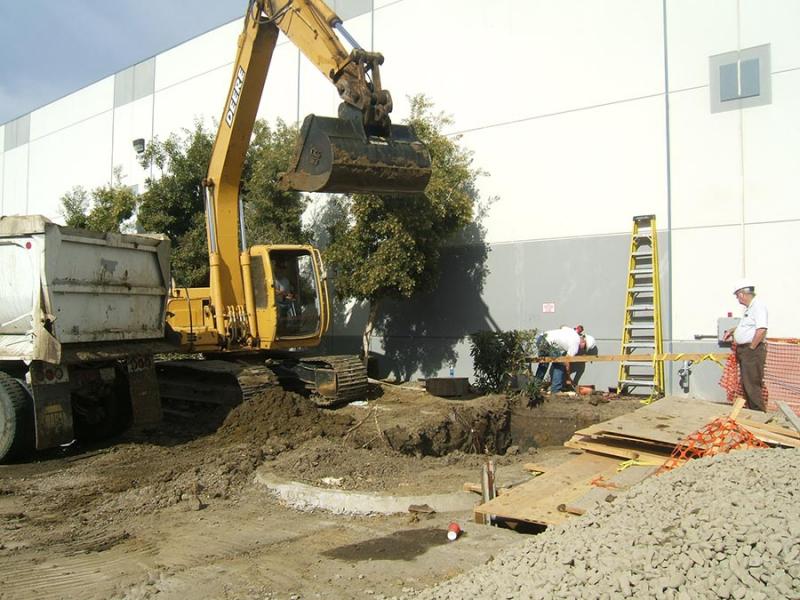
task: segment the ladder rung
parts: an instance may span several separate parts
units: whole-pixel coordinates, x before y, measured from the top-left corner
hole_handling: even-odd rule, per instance
[[[632,366],[645,367],[652,368],[654,364],[650,361],[623,361],[620,365],[629,367]]]
[[[634,292],[638,293],[649,292],[651,293],[655,291],[654,290],[653,286],[634,286],[629,288],[628,289],[629,292]]]
[[[651,304],[643,304],[641,305],[633,305],[626,307],[626,310],[631,311],[650,311],[654,310],[654,306]]]
[[[632,341],[623,345],[624,348],[633,347],[651,348],[655,348],[655,342],[643,342],[637,343]]]
[[[656,383],[652,381],[638,380],[620,380],[618,383],[621,385],[637,386],[641,386],[656,387]]]
[[[635,275],[644,274],[650,274],[652,275],[654,271],[653,268],[637,268],[635,269],[630,271],[630,273]]]
[[[655,329],[655,325],[651,323],[647,324],[648,323],[636,323],[634,324],[629,324],[625,326],[628,329]]]
[[[652,256],[652,252],[636,252],[631,255],[631,256],[635,258],[653,257]]]

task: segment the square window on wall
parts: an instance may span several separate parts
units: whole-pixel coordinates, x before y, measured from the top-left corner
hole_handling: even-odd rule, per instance
[[[770,44],[759,46],[712,56],[709,60],[710,72],[710,107],[712,113],[748,108],[771,103]]]

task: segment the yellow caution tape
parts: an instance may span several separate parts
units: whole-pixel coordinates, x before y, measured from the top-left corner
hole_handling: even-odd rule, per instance
[[[652,461],[637,459],[630,459],[619,464],[616,470],[620,472],[630,467],[635,466],[662,466],[663,462]]]

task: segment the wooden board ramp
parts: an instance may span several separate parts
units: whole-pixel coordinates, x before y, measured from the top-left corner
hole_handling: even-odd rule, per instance
[[[558,510],[560,504],[572,504],[592,488],[591,480],[600,475],[611,475],[615,473],[620,461],[615,458],[589,453],[581,453],[560,466],[535,477],[528,482],[511,489],[505,494],[475,508],[475,513],[496,518],[522,521],[544,525],[560,524],[570,516]]]
[[[718,417],[731,417],[763,441],[772,446],[800,447],[800,432],[770,423],[774,415],[741,408],[741,403],[733,406],[692,399],[666,397],[633,412],[577,431],[564,445],[579,453],[560,465],[543,467],[533,464],[523,465],[527,470],[539,473],[530,480],[507,490],[501,495],[474,508],[476,520],[482,522],[507,520],[548,526],[557,525],[590,511],[616,492],[622,491],[650,476],[669,459],[672,452],[688,435],[701,429]]]

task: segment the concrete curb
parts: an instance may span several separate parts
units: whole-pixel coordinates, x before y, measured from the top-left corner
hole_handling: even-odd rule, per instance
[[[339,490],[315,487],[297,482],[284,480],[267,471],[258,469],[253,482],[264,487],[281,501],[298,510],[308,510],[321,509],[338,514],[359,515],[407,513],[410,505],[419,505],[426,504],[439,513],[471,511],[479,499],[476,495],[466,492],[412,496],[397,496]]]

